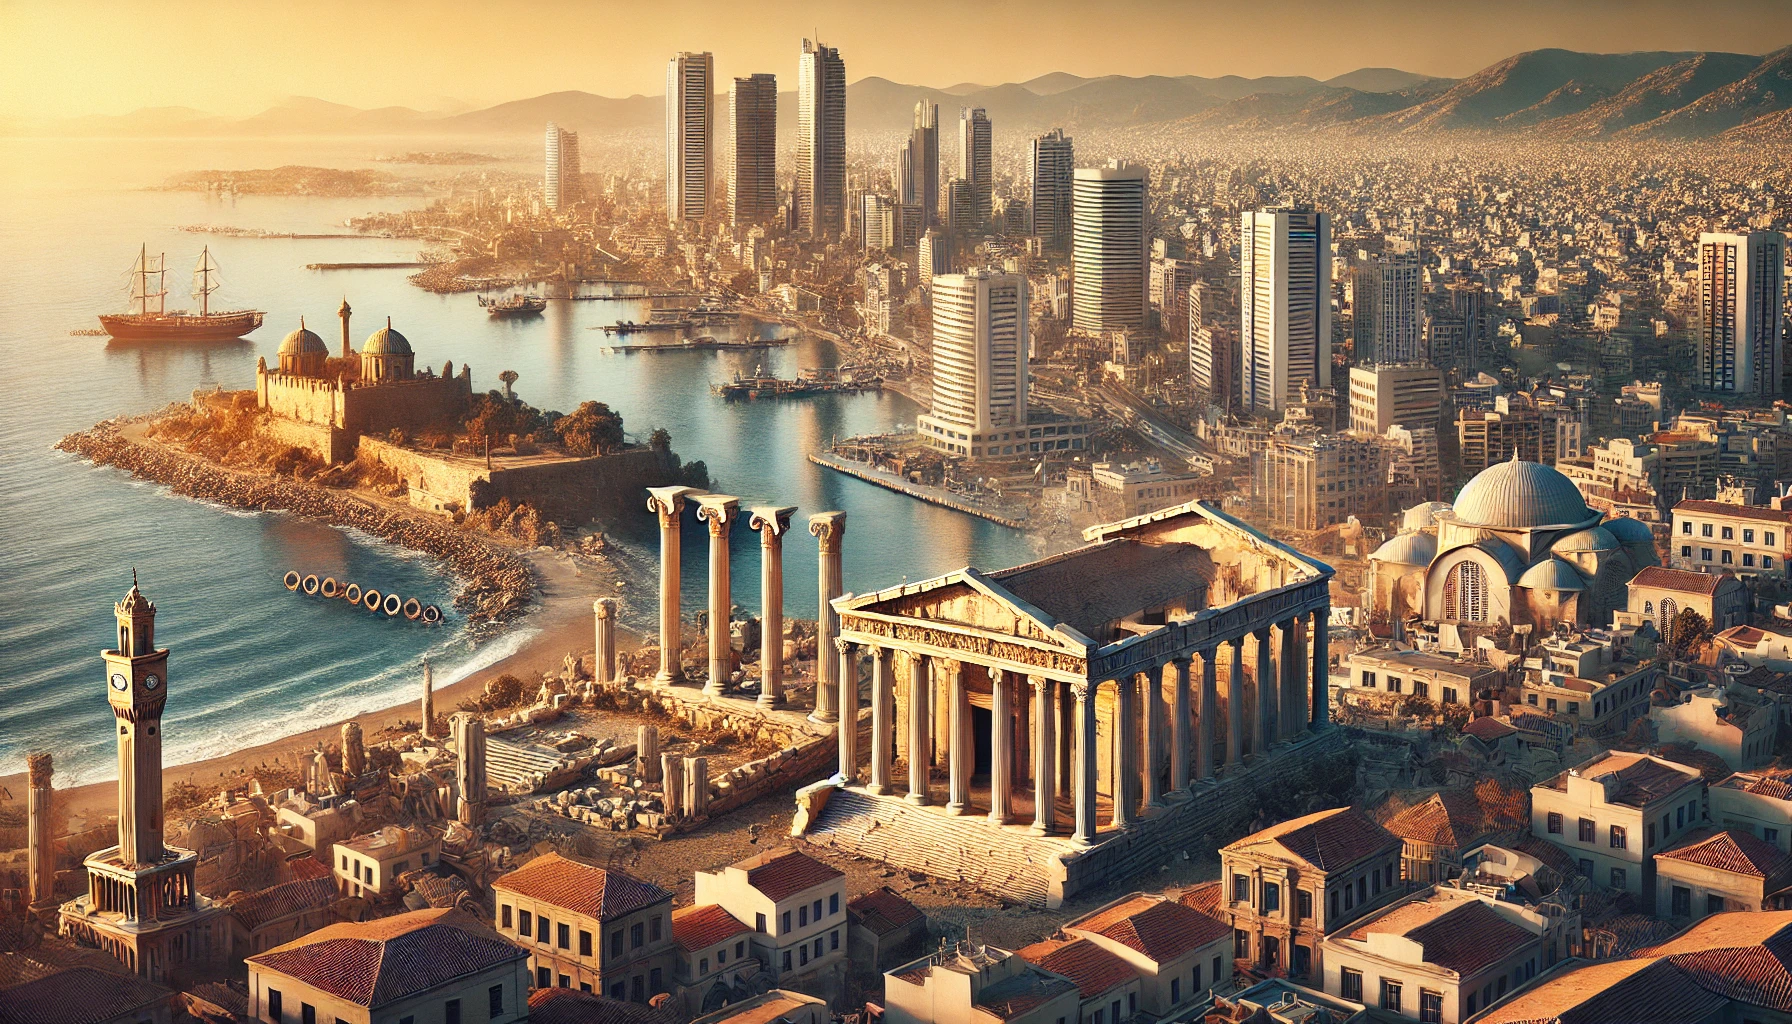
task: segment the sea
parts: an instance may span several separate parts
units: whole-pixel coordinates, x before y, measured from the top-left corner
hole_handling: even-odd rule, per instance
[[[685,461],[703,460],[719,492],[799,510],[785,549],[786,616],[815,617],[817,549],[803,522],[814,511],[845,510],[845,589],[859,594],[971,565],[992,569],[1038,557],[1041,543],[1017,531],[910,498],[809,463],[805,456],[839,438],[911,424],[918,407],[896,394],[833,395],[781,401],[726,401],[710,394],[710,384],[761,369],[782,376],[839,362],[832,344],[799,334],[789,346],[753,352],[609,353],[600,324],[648,317],[642,301],[551,301],[542,318],[492,321],[473,294],[436,295],[408,283],[409,269],[308,271],[311,263],[415,260],[417,240],[256,238],[180,231],[181,226],[214,225],[299,234],[345,232],[348,217],[427,204],[421,197],[224,196],[153,189],[171,175],[193,170],[266,168],[292,164],[407,171],[372,159],[381,153],[479,148],[464,140],[292,139],[219,140],[0,139],[0,250],[8,254],[10,283],[0,315],[0,719],[0,776],[22,771],[27,751],[50,750],[61,787],[117,777],[101,652],[114,634],[112,608],[136,579],[158,610],[157,641],[170,649],[165,758],[172,765],[223,754],[411,698],[427,657],[439,687],[505,658],[536,632],[527,615],[502,628],[473,628],[451,608],[456,582],[432,559],[361,534],[278,513],[252,513],[191,499],[52,449],[57,439],[110,417],[151,412],[206,388],[251,389],[256,367],[300,321],[337,347],[339,302],[348,299],[355,347],[387,320],[410,340],[420,366],[470,365],[477,390],[497,389],[499,371],[515,370],[517,395],[537,408],[569,411],[587,399],[608,403],[635,440],[663,427]],[[97,314],[126,309],[130,269],[141,246],[167,255],[170,309],[186,306],[192,266],[205,245],[222,269],[215,307],[265,309],[265,325],[244,340],[213,344],[124,344],[70,332],[98,327]],[[288,593],[280,579],[290,569],[349,580],[442,606],[449,617],[435,628]],[[651,623],[656,610],[657,531],[642,494],[634,514],[605,528],[642,576],[622,592],[625,622]],[[732,536],[733,601],[751,614],[759,613],[759,543],[744,526]],[[686,513],[683,600],[687,616],[705,607],[707,536]]]

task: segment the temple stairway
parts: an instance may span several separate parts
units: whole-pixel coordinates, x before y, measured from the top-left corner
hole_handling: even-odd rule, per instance
[[[534,793],[540,781],[564,765],[566,759],[556,753],[491,737],[486,741],[486,764],[488,785],[513,794]]]

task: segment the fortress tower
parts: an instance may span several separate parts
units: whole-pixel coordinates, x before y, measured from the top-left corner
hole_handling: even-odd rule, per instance
[[[155,648],[155,606],[140,592],[133,573],[133,587],[115,607],[118,647],[100,652],[105,665],[108,700],[115,717],[119,775],[118,846],[95,852],[86,859],[89,893],[61,906],[61,932],[91,941],[142,976],[160,981],[172,965],[206,960],[223,951],[221,913],[196,891],[197,855],[164,844],[161,719],[167,696],[168,650]]]
[[[353,353],[350,343],[350,319],[352,311],[345,295],[338,311],[338,315],[341,321],[341,358],[348,359],[352,357]]]

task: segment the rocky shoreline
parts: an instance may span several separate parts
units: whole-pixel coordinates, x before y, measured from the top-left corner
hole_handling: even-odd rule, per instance
[[[120,468],[139,478],[166,485],[175,493],[247,510],[283,511],[340,527],[357,529],[405,548],[420,551],[442,560],[462,583],[454,604],[472,621],[503,622],[523,612],[537,587],[532,568],[519,553],[446,523],[375,504],[352,493],[313,486],[281,477],[252,475],[221,467],[191,454],[125,437],[122,429],[130,420],[114,419],[62,438],[55,447],[98,464]]]

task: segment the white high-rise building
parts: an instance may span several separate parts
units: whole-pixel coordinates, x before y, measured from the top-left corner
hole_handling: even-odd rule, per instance
[[[887,196],[874,193],[866,193],[861,200],[861,229],[864,252],[900,249],[902,228],[901,215],[902,205]]]
[[[1089,333],[1145,327],[1147,320],[1147,297],[1148,234],[1146,221],[1147,173],[1144,168],[1111,162],[1104,168],[1075,168],[1073,179],[1073,283],[1072,328]]]
[[[951,269],[951,248],[949,236],[936,228],[929,228],[921,235],[917,248],[917,271],[920,284],[927,294],[931,294],[932,281],[934,277],[949,273]]]
[[[1331,386],[1330,216],[1306,207],[1296,206],[1262,211],[1247,211],[1241,215],[1241,333],[1242,350],[1241,399],[1246,409],[1277,412],[1298,395],[1303,380],[1323,389]]]
[[[922,229],[938,222],[938,208],[940,192],[938,142],[938,104],[927,101],[916,103],[912,132],[900,149],[897,172],[899,198],[903,204],[921,207]]]
[[[1074,161],[1073,141],[1058,128],[1049,133],[1034,139],[1031,146],[1030,179],[1032,192],[1031,209],[1031,233],[1041,238],[1044,250],[1063,254],[1069,250],[1072,234],[1072,196]]]
[[[1026,438],[1029,331],[1026,276],[981,270],[972,273],[938,275],[932,279],[933,329],[933,386],[930,412],[917,418],[917,431],[934,447],[974,456],[1013,454],[1012,441]]]
[[[975,225],[979,229],[987,228],[992,216],[993,206],[992,126],[983,108],[961,108],[960,129],[960,153],[959,178],[971,184],[974,206]]]
[[[835,238],[845,232],[846,215],[845,150],[845,115],[846,89],[844,65],[836,49],[805,38],[799,61],[797,175],[796,186],[797,230],[813,239]]]
[[[775,75],[762,73],[733,80],[729,100],[732,141],[730,148],[729,209],[731,222],[736,226],[773,224],[779,212],[775,163],[777,106]]]
[[[544,202],[551,211],[572,205],[579,197],[579,185],[580,165],[577,133],[560,129],[554,122],[549,122],[546,129],[545,152]]]
[[[1775,231],[1757,231],[1744,234],[1702,233],[1699,242],[1700,282],[1700,358],[1698,386],[1703,390],[1777,396],[1783,392],[1784,282],[1785,236]]]
[[[1355,340],[1355,356],[1358,363],[1408,364],[1422,362],[1426,358],[1423,317],[1423,275],[1417,254],[1404,253],[1371,257],[1357,266],[1353,287],[1353,336]]]
[[[711,53],[680,52],[668,62],[666,100],[667,209],[669,222],[702,221],[709,217],[714,177],[713,59]]]

